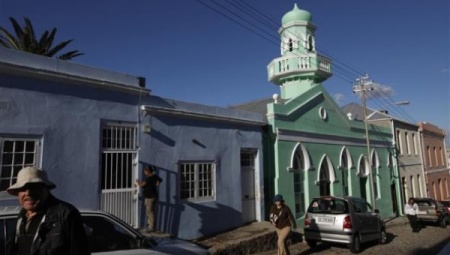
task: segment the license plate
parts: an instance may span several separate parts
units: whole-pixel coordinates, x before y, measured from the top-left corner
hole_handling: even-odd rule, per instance
[[[334,224],[334,217],[318,217],[317,220],[318,223],[329,224]]]

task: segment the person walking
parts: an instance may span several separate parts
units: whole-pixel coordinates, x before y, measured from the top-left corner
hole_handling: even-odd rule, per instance
[[[46,173],[40,169],[33,167],[25,167],[19,171],[16,183],[8,188],[7,192],[12,195],[17,196],[19,203],[22,207],[19,213],[15,232],[7,242],[6,249],[6,255],[31,255],[44,254],[67,255],[90,255],[88,242],[80,213],[74,206],[53,196],[50,191],[57,186],[49,180]]]
[[[417,217],[416,213],[418,209],[418,205],[415,203],[413,198],[409,198],[408,203],[405,204],[404,209],[405,213],[407,217],[413,232],[418,232],[419,230],[419,228],[417,222]]]
[[[154,173],[154,169],[147,165],[144,169],[145,180],[141,181],[136,179],[136,183],[139,187],[143,188],[143,192],[144,202],[146,208],[147,222],[147,227],[146,232],[151,232],[156,231],[156,219],[155,210],[156,204],[158,200],[158,187],[162,180],[159,176]]]
[[[286,243],[288,237],[292,229],[297,227],[296,222],[290,209],[284,202],[283,196],[280,194],[276,194],[273,200],[275,204],[271,207],[270,214],[270,221],[275,228],[277,235],[278,239],[277,243],[278,249],[278,255],[291,255]]]

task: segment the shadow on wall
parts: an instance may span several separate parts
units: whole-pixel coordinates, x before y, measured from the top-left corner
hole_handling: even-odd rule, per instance
[[[201,220],[201,225],[198,230],[201,236],[209,236],[223,232],[232,229],[236,228],[242,225],[242,213],[226,205],[218,204],[214,207],[205,206],[201,204],[189,203],[186,205],[195,209],[199,212],[198,216]]]
[[[198,233],[198,236],[204,236],[218,233],[241,226],[242,224],[242,213],[228,206],[213,202],[196,203],[188,202],[180,199],[179,193],[178,173],[152,165],[155,169],[155,173],[164,180],[159,188],[159,200],[156,207],[156,226],[157,230],[179,237],[180,231],[184,230],[184,235],[188,234]],[[140,226],[147,226],[146,212],[144,203],[144,199],[140,193],[139,200],[140,219],[139,217]],[[187,217],[192,217],[192,220],[188,220],[188,226],[181,226],[180,217],[187,207],[194,209],[191,216],[185,215]],[[139,178],[143,180],[143,175],[141,171]],[[144,165],[151,165],[151,164],[140,162]]]

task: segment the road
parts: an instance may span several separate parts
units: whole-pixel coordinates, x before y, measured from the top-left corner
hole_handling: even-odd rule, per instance
[[[409,225],[399,225],[387,229],[388,238],[387,243],[383,245],[379,245],[376,243],[368,243],[363,246],[363,251],[359,254],[366,255],[436,255],[446,245],[450,243],[450,226],[443,228],[436,226],[428,225],[419,232],[417,233],[413,233]],[[305,243],[298,243],[290,247],[291,255],[307,255],[311,254],[330,255],[337,255],[352,254],[345,245],[334,245],[319,243],[315,249],[309,249]],[[276,250],[262,253],[258,253],[258,255],[268,255],[277,254]]]

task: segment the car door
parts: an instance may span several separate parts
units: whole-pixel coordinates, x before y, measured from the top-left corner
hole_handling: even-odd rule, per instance
[[[365,202],[365,200],[359,199],[353,201],[353,208],[356,220],[355,225],[355,230],[360,233],[362,243],[371,240],[374,230],[374,221],[371,219],[373,218],[371,214],[370,207],[368,207],[368,203]]]
[[[368,240],[373,240],[378,238],[379,234],[379,229],[378,214],[376,213],[375,212],[369,203],[365,202],[367,218],[367,222],[368,232],[367,236]]]
[[[6,252],[6,242],[13,236],[16,226],[17,221],[17,217],[16,215],[12,215],[10,216],[5,216],[0,219],[0,232],[1,230],[0,237],[0,254],[5,254]]]

